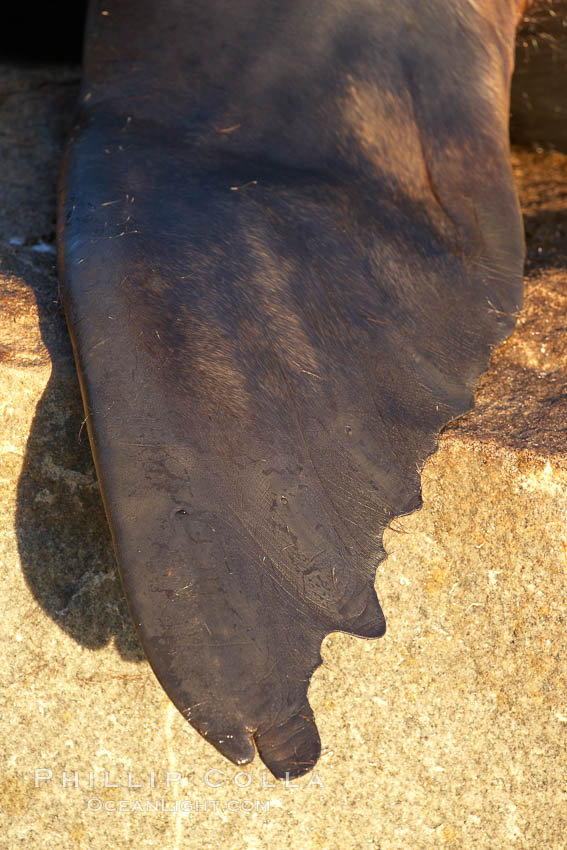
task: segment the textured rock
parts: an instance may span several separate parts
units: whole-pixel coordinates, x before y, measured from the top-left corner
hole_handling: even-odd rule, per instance
[[[0,570],[3,616],[0,625],[0,848],[103,848],[128,846],[170,848],[379,848],[565,848],[567,831],[567,700],[566,641],[567,527],[567,157],[554,153],[514,153],[528,236],[526,303],[513,337],[495,352],[492,369],[481,381],[475,411],[448,427],[423,474],[424,509],[394,522],[385,539],[389,558],[377,568],[377,589],[389,623],[386,638],[373,642],[333,633],[323,644],[324,665],[314,675],[309,693],[325,747],[316,773],[295,781],[292,789],[271,779],[258,761],[241,772],[223,759],[188,726],[166,698],[140,653],[120,590],[83,423],[83,413],[58,294],[54,252],[54,193],[61,139],[68,126],[78,81],[77,68],[0,68],[1,207],[0,212],[0,417],[1,481]],[[175,800],[188,811],[144,811],[149,804],[173,809]]]

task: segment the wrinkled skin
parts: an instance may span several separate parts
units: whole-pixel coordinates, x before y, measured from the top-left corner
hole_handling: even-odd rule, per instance
[[[494,347],[509,334],[522,297],[523,233],[509,159],[508,119],[515,30],[523,8],[510,0],[315,0],[222,2],[218,0],[115,0],[91,5],[87,30],[84,80],[75,130],[67,148],[60,186],[59,249],[65,307],[80,376],[93,451],[126,595],[147,657],[169,696],[191,724],[228,758],[241,765],[258,754],[276,777],[299,775],[314,767],[321,745],[306,694],[324,636],[334,630],[378,638],[386,627],[373,585],[387,523],[420,505],[419,473],[445,423],[472,407],[474,389]]]

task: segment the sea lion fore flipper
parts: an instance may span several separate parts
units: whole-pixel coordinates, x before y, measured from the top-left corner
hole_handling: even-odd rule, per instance
[[[508,157],[507,110],[515,20],[492,22],[467,2],[404,3],[359,3],[345,20],[340,4],[235,4],[221,21],[209,4],[114,2],[91,8],[80,111],[61,175],[59,234],[64,301],[82,386],[93,450],[126,595],[146,653],[166,692],[196,729],[237,764],[251,760],[255,745],[275,776],[300,775],[315,764],[321,747],[306,692],[325,635],[334,630],[376,638],[386,629],[373,584],[385,527],[394,517],[420,506],[420,470],[444,424],[471,407],[475,385],[495,346],[510,332],[521,297],[523,246],[521,223]]]

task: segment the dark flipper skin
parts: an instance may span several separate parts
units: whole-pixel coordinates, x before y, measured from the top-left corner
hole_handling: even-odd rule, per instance
[[[509,160],[508,115],[515,29],[521,9],[510,0],[359,0],[350,4],[329,0],[245,0],[234,4],[213,0],[109,0],[91,5],[86,40],[85,73],[77,126],[67,148],[60,188],[59,243],[64,302],[81,381],[91,441],[125,591],[148,659],[169,696],[191,724],[229,759],[241,765],[258,753],[276,777],[299,775],[314,767],[321,744],[306,694],[324,636],[334,630],[378,638],[386,627],[373,585],[387,523],[420,505],[420,471],[445,423],[472,407],[475,383],[488,364],[492,349],[509,334],[522,297],[523,233]]]

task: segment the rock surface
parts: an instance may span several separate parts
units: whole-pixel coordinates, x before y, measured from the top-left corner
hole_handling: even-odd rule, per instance
[[[319,848],[323,850],[416,850],[438,848],[567,848],[567,523],[567,155],[516,151],[514,159],[528,237],[526,302],[513,337],[495,352],[491,371],[482,379],[474,412],[448,426],[423,473],[424,509],[394,522],[384,538],[389,558],[378,567],[376,587],[388,621],[387,637],[375,642],[332,633],[323,644],[324,665],[314,675],[309,693],[324,743],[318,771],[287,786],[271,779],[258,760],[241,772],[209,747],[172,707],[143,659],[121,594],[89,450],[72,356],[58,295],[54,248],[54,200],[61,141],[68,128],[78,85],[77,67],[0,67],[0,197],[0,421],[1,479],[0,569],[3,616],[0,625],[0,848],[203,848]]]

